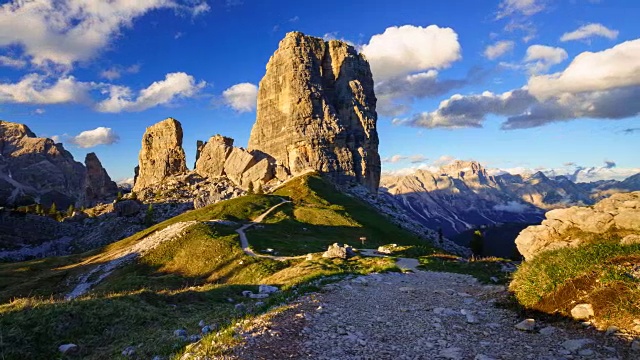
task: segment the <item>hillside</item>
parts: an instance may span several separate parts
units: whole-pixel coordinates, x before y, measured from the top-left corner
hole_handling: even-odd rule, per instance
[[[134,346],[137,356],[144,358],[181,352],[188,343],[173,335],[175,330],[184,328],[188,334],[199,334],[199,320],[224,328],[236,318],[243,317],[249,312],[260,311],[267,305],[293,295],[319,276],[389,270],[395,268],[392,259],[355,257],[352,261],[323,259],[317,255],[310,260],[279,261],[250,257],[242,252],[235,229],[289,196],[293,202],[268,218],[264,228],[248,232],[249,241],[258,249],[269,247],[285,253],[285,246],[293,254],[322,251],[330,242],[343,241],[356,245],[360,236],[367,236],[367,248],[387,243],[424,244],[419,239],[393,225],[367,205],[338,192],[319,176],[309,175],[291,181],[271,195],[251,195],[237,198],[185,213],[101,249],[78,255],[0,265],[0,326],[4,343],[0,352],[3,359],[49,359],[57,356],[59,344],[73,343],[79,345],[79,351],[69,358],[98,359],[116,359],[126,347]],[[284,291],[278,295],[262,300],[263,306],[241,296],[243,290],[256,291],[259,284],[277,285]],[[105,278],[85,294],[71,300],[64,299],[78,284],[80,278],[94,283],[98,275]],[[144,250],[140,245],[161,234],[164,240]],[[108,265],[120,260],[124,261],[110,272]],[[313,231],[314,236],[303,236],[303,227]],[[131,249],[140,249],[131,258]]]

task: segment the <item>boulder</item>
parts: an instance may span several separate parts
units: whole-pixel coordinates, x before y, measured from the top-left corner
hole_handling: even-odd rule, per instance
[[[242,178],[245,171],[257,162],[254,156],[246,150],[242,148],[238,148],[234,147],[231,151],[224,164],[224,171],[228,178],[236,184],[240,185],[242,182]]]
[[[590,207],[574,207],[553,210],[546,213],[545,218],[541,225],[528,227],[521,232],[515,241],[519,252],[529,261],[541,252],[567,247],[574,247],[583,244],[589,239],[598,239],[602,234],[614,232],[614,235],[622,234],[620,243],[629,244],[635,241],[636,237],[640,237],[640,191],[625,193],[618,193],[597,203]]]
[[[159,183],[166,178],[170,176],[185,173],[187,170],[184,150],[182,146],[183,132],[180,122],[172,118],[168,118],[147,128],[142,139],[142,146],[139,155],[139,170],[137,174],[133,190],[135,192],[139,191],[151,185]]]
[[[219,135],[215,135],[202,145],[198,146],[199,150],[197,156],[195,171],[202,176],[207,177],[220,177],[225,175],[225,163],[233,148],[234,139]]]
[[[355,254],[350,246],[346,245],[342,245],[335,243],[328,247],[327,251],[323,253],[322,258],[336,258],[347,259],[351,257],[355,256]]]
[[[327,41],[292,31],[280,42],[279,47],[268,62],[265,75],[260,82],[257,103],[257,116],[249,141],[249,150],[258,150],[271,156],[281,164],[294,176],[309,170],[315,170],[327,175],[339,184],[354,182],[363,183],[370,191],[377,192],[381,169],[378,145],[376,103],[373,79],[368,62],[354,47],[337,40]],[[281,170],[278,178],[284,174]]]
[[[114,209],[118,217],[129,217],[138,215],[142,209],[142,206],[140,202],[136,200],[124,200],[114,203]]]
[[[246,170],[242,175],[241,187],[247,189],[252,182],[254,189],[257,189],[259,185],[264,184],[272,179],[274,175],[273,172],[273,168],[270,163],[268,159],[264,158]]]

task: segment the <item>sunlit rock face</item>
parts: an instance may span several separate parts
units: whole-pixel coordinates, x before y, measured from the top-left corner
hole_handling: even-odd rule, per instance
[[[185,154],[182,146],[183,132],[180,122],[172,118],[168,118],[147,128],[143,136],[141,149],[139,155],[139,169],[137,173],[133,191],[139,191],[149,186],[160,182],[166,178],[175,175],[181,174],[187,172]]]
[[[9,206],[26,205],[38,202],[48,206],[54,203],[60,208],[73,204],[78,205],[83,203],[84,199],[85,167],[80,163],[75,161],[73,157],[62,145],[51,139],[37,137],[26,125],[4,121],[0,121],[0,206]]]
[[[378,153],[377,116],[373,80],[368,61],[351,46],[341,41],[326,41],[297,32],[287,34],[267,64],[266,73],[260,83],[257,104],[257,118],[252,130],[249,142],[249,151],[257,150],[268,155],[293,176],[311,169],[325,174],[340,184],[354,182],[364,184],[370,191],[377,191],[380,178],[380,158]]]

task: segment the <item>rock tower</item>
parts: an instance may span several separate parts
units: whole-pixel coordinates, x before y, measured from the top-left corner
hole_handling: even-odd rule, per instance
[[[266,73],[260,83],[257,104],[257,118],[251,133],[248,150],[253,151],[257,150],[270,156],[293,175],[312,169],[328,175],[337,183],[358,182],[375,192],[379,184],[381,167],[378,146],[376,103],[373,80],[369,64],[363,55],[357,53],[354,47],[337,40],[326,41],[297,32],[287,34],[267,64]]]

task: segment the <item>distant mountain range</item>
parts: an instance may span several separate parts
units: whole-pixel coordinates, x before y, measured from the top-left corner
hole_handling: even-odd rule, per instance
[[[590,205],[598,200],[617,192],[640,190],[640,173],[621,181],[605,180],[589,183],[577,183],[565,176],[548,176],[541,171],[531,174],[521,175],[503,174],[490,176],[482,165],[474,161],[455,161],[449,165],[441,167],[438,171],[420,170],[408,175],[382,175],[379,193],[386,201],[403,210],[415,220],[427,227],[435,230],[441,229],[446,236],[452,236],[477,226],[507,223],[539,223],[547,210],[577,205]]]

